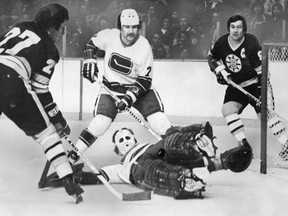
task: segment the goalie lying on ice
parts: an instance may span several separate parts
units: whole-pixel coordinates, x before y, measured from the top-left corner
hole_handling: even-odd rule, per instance
[[[101,168],[102,175],[111,183],[125,183],[132,184],[142,189],[151,190],[156,194],[171,196],[177,199],[183,199],[192,198],[199,195],[205,188],[205,183],[193,173],[193,169],[197,167],[206,167],[211,172],[223,169],[230,169],[235,172],[239,172],[243,171],[250,165],[252,158],[252,151],[250,147],[245,147],[241,146],[227,151],[220,155],[220,157],[216,157],[216,147],[213,142],[213,129],[209,122],[201,124],[195,124],[185,127],[173,127],[168,130],[163,138],[155,144],[139,144],[136,139],[132,130],[128,128],[123,128],[115,132],[112,138],[115,148],[114,150],[118,155],[123,156],[120,164],[112,165]],[[83,164],[78,164],[74,166],[77,177],[81,184],[99,184],[101,183],[93,173],[82,171]],[[53,174],[46,186],[55,186],[58,180],[53,178]]]

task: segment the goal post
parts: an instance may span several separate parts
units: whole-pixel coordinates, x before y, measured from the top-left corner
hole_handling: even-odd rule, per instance
[[[268,151],[267,144],[267,133],[271,133],[270,131],[268,132],[268,121],[271,117],[271,111],[269,117],[269,110],[272,110],[272,115],[275,111],[276,116],[283,114],[278,112],[279,105],[277,96],[274,103],[274,95],[273,91],[275,83],[271,83],[271,79],[273,79],[273,76],[278,76],[280,72],[285,74],[280,74],[284,77],[288,75],[288,70],[286,69],[288,65],[288,47],[288,43],[263,43],[262,48],[262,77],[261,81],[262,85],[261,92],[261,136],[260,138],[261,142],[260,147],[260,173],[267,174],[267,155]],[[287,128],[287,123],[285,119],[283,119],[284,131],[280,131],[286,134]],[[281,85],[285,86],[288,80],[284,79],[282,83],[277,83],[277,87],[278,89]],[[276,67],[271,67],[280,64]],[[281,103],[279,104],[284,104],[284,101]],[[280,145],[282,143],[276,143]],[[279,155],[275,155],[275,159],[276,157]],[[279,72],[279,67],[281,70]],[[287,91],[288,93],[288,86]]]

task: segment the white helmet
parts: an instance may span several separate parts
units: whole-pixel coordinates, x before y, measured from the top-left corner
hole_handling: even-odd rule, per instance
[[[125,9],[121,12],[120,19],[121,25],[130,25],[134,26],[135,25],[139,25],[140,23],[139,17],[137,13],[134,9]]]

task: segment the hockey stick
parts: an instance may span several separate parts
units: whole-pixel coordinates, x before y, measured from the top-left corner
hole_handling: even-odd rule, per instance
[[[261,101],[255,97],[250,93],[244,89],[240,86],[238,85],[230,79],[229,78],[226,80],[228,83],[229,84],[235,88],[236,88],[243,93],[249,98],[258,104],[261,105]]]
[[[132,201],[145,200],[149,200],[151,199],[152,191],[145,191],[133,193],[123,193],[119,192],[112,187],[111,185],[96,168],[83,153],[81,153],[71,140],[66,136],[63,136],[77,154],[80,156],[87,165],[94,173],[97,177],[111,193],[119,199],[123,201]]]
[[[288,142],[287,136],[286,133],[286,129],[284,125],[285,120],[272,109],[269,107],[267,107],[268,115],[267,123],[273,134],[278,140],[281,144],[284,144]],[[259,100],[250,93],[234,82],[230,79],[227,79],[228,84],[236,88],[243,93],[249,98],[258,104],[261,105],[261,101]]]
[[[157,134],[142,121],[137,117],[129,107],[126,107],[125,110],[128,111],[129,114],[139,123],[154,136],[157,140],[161,140],[162,138]],[[103,82],[98,82],[98,83],[102,89],[103,87],[115,101],[118,102],[120,101],[119,97],[112,92]]]

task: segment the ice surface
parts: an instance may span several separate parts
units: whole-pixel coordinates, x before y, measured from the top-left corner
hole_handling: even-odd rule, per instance
[[[175,200],[169,197],[154,195],[150,201],[140,201],[126,202],[118,200],[103,186],[83,186],[85,193],[83,194],[84,202],[75,205],[72,197],[67,196],[63,188],[38,190],[37,185],[46,161],[40,146],[22,132],[10,121],[6,119],[0,119],[0,135],[1,139],[0,160],[0,213],[4,216],[34,216],[39,215],[68,216],[97,215],[104,216],[113,215],[138,216],[143,215],[148,216],[184,216],[188,215],[195,216],[263,216],[286,215],[287,210],[288,186],[288,170],[284,169],[269,168],[266,175],[259,173],[259,128],[246,128],[247,136],[254,149],[255,158],[248,170],[242,173],[233,173],[229,171],[221,171],[210,174],[204,169],[198,169],[194,172],[207,183],[204,199],[182,200]],[[119,158],[112,153],[113,147],[111,141],[111,136],[114,131],[122,127],[130,127],[134,130],[139,142],[154,142],[155,138],[138,123],[124,122],[115,122],[105,135],[85,153],[97,167],[119,162]],[[214,126],[214,132],[217,137],[216,142],[220,152],[236,144],[234,139],[229,133],[226,126]],[[72,131],[71,138],[75,142],[82,129],[89,123],[84,121],[69,121]],[[139,191],[130,185],[114,185],[117,190],[124,192]],[[270,142],[276,142],[269,147],[269,155],[277,154],[280,148],[276,141],[269,137]]]

